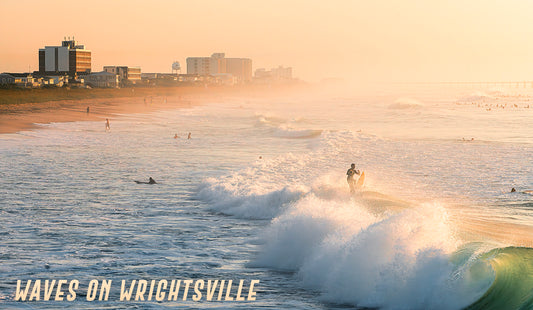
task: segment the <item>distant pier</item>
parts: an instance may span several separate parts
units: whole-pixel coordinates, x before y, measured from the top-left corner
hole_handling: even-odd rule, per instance
[[[477,86],[494,87],[519,88],[533,88],[533,81],[500,81],[496,82],[492,81],[478,82],[466,82],[456,81],[454,82],[415,82],[397,83],[400,84],[423,85],[438,85],[461,86],[473,86],[471,87]]]

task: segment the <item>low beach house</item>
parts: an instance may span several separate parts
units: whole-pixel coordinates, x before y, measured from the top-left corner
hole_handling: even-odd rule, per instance
[[[14,84],[15,82],[15,78],[11,75],[7,73],[3,73],[1,74],[0,75],[0,85],[5,85]]]
[[[37,85],[34,85],[35,80],[32,74],[30,73],[4,73],[0,75],[0,84],[13,84],[19,87],[32,87]]]
[[[104,88],[119,88],[119,76],[115,74],[103,71],[89,74],[84,76],[84,80],[85,84],[91,87]]]

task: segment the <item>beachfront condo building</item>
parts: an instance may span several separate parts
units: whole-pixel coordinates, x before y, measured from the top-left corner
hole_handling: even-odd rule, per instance
[[[118,88],[120,85],[119,80],[119,76],[115,74],[104,71],[99,72],[95,72],[88,74],[84,76],[84,82],[87,86],[99,88]]]
[[[222,74],[231,74],[237,83],[249,82],[252,78],[252,60],[247,58],[226,58],[224,53],[215,53],[208,57],[189,57],[186,59],[187,65],[187,74],[220,76]]]
[[[226,61],[224,53],[215,53],[208,57],[189,57],[186,59],[187,65],[187,74],[208,75],[213,75],[223,73],[225,73],[226,69]]]
[[[61,46],[45,46],[45,48],[39,49],[39,73],[45,75],[50,75],[67,74],[72,77],[81,73],[91,73],[91,51],[85,49],[84,45],[78,45],[74,39],[70,40],[70,37],[69,40],[63,40]]]
[[[252,79],[252,60],[245,58],[226,58],[226,72],[234,76],[237,81],[241,83],[244,82],[250,82]]]

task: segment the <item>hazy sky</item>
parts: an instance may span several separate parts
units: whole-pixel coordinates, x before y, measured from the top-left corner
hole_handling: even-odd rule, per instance
[[[38,49],[48,45],[59,45],[65,36],[73,36],[92,51],[92,71],[101,71],[103,65],[120,65],[141,66],[143,72],[170,72],[173,60],[180,61],[185,72],[185,58],[191,56],[208,56],[215,52],[225,52],[227,57],[246,57],[252,59],[254,70],[261,67],[292,66],[294,75],[306,80],[316,81],[326,77],[338,77],[360,81],[480,81],[533,80],[533,0],[393,0],[389,1],[365,0],[314,1],[310,0],[230,0],[226,1],[178,0],[93,0],[89,1],[55,0],[0,0],[0,72],[19,72],[38,69]]]

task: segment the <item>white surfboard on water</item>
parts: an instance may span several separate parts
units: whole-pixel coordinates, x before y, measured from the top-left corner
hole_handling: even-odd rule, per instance
[[[364,186],[365,178],[365,172],[363,171],[360,176],[358,180],[357,179],[356,188],[362,188]]]

